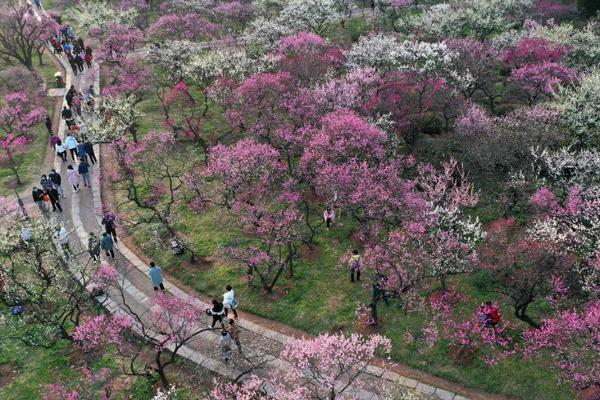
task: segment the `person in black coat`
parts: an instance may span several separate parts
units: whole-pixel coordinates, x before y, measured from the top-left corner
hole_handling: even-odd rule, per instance
[[[46,115],[45,124],[46,127],[49,135],[52,135],[52,120],[49,115]]]
[[[84,143],[83,143],[86,153],[89,158],[93,166],[97,161],[94,150],[93,145],[90,141],[86,139]]]
[[[46,191],[46,195],[47,194],[52,205],[53,210],[51,211],[56,211],[57,209],[61,212],[62,212],[62,208],[60,204],[60,201],[59,192],[54,188],[51,189]]]
[[[72,108],[73,102],[74,97],[76,93],[76,90],[74,86],[72,85],[67,93],[65,97],[67,104],[69,108]]]
[[[225,328],[224,321],[223,323],[223,318],[225,314],[225,310],[223,304],[217,300],[212,300],[212,305],[213,305],[212,309],[207,309],[206,312],[207,314],[212,316],[213,318],[212,325],[211,323],[211,328],[214,328],[216,322],[220,322],[223,329]]]

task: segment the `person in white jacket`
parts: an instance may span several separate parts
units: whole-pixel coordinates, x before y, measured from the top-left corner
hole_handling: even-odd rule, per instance
[[[65,146],[69,151],[74,162],[77,160],[77,147],[78,143],[76,138],[74,137],[69,133],[65,139]]]
[[[230,310],[231,311],[232,311],[236,319],[238,319],[238,315],[236,310],[238,303],[237,299],[235,297],[234,291],[230,285],[226,285],[226,291],[223,296],[223,304],[225,308],[225,316],[227,316]]]
[[[67,160],[67,156],[66,149],[63,143],[61,142],[55,144],[55,150],[57,155],[61,158],[62,162],[68,161]]]

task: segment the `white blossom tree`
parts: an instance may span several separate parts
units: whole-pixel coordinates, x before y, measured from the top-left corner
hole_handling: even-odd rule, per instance
[[[118,24],[133,25],[138,16],[138,11],[134,8],[130,8],[126,10],[119,10],[112,7],[108,2],[92,0],[82,0],[75,6],[67,8],[67,14],[71,19],[75,21],[76,26],[82,31],[86,32],[93,28],[104,28],[112,24]]]
[[[577,146],[583,148],[591,148],[597,146],[600,142],[600,70],[596,69],[581,78],[579,86],[563,90],[558,99],[559,106],[562,110],[564,115],[564,119],[573,136],[574,141]]]

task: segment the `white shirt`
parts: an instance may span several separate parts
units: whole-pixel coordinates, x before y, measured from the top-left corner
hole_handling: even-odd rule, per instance
[[[231,308],[231,303],[233,300],[235,298],[233,289],[224,294],[223,297],[223,303],[224,307],[229,308]]]

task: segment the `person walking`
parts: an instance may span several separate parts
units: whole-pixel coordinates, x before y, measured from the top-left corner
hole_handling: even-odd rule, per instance
[[[234,320],[229,318],[227,330],[231,338],[234,342],[240,354],[241,352],[242,354],[242,348],[241,343],[239,338],[240,336],[239,329]]]
[[[52,120],[48,114],[47,113],[45,120],[45,125],[47,129],[49,135],[52,135]]]
[[[58,136],[51,133],[50,132],[49,143],[50,147],[54,148],[57,143],[61,142],[61,140]]]
[[[85,53],[84,60],[89,70],[90,69],[92,68],[92,66],[93,57],[90,51],[90,53],[87,52],[87,48]]]
[[[66,162],[67,160],[67,150],[61,140],[59,139],[57,143],[54,146],[56,154],[61,158],[62,162]]]
[[[42,9],[41,4],[41,0],[33,0],[34,3],[38,10],[41,10]]]
[[[59,213],[63,211],[61,206],[60,203],[60,199],[59,192],[53,187],[49,188],[51,189],[46,190],[46,195],[48,195],[48,197],[53,209],[51,210],[55,213],[58,208]]]
[[[74,85],[71,85],[71,86],[66,95],[65,94],[65,99],[67,103],[68,108],[71,109],[72,109],[73,104],[73,100],[76,93],[76,90]]]
[[[360,281],[361,265],[361,258],[357,250],[355,248],[352,252],[352,255],[349,260],[350,274],[351,282],[355,282],[355,273],[356,275],[356,281]]]
[[[50,180],[45,174],[41,176],[40,183],[41,186],[44,191],[47,191],[53,188],[53,185],[51,180]]]
[[[223,321],[223,317],[225,313],[225,311],[222,303],[215,299],[213,299],[212,302],[212,309],[208,309],[206,310],[207,314],[212,316],[213,318],[212,323],[209,327],[213,328],[217,322],[220,322],[222,328],[226,328]]]
[[[75,54],[74,61],[74,62],[77,67],[80,73],[84,71],[84,60],[80,53],[79,52]]]
[[[327,230],[329,230],[333,221],[335,218],[335,213],[331,207],[329,206],[328,205],[326,209],[324,212],[323,216],[326,223]]]
[[[33,200],[38,206],[40,210],[40,211],[45,212],[46,210],[46,206],[44,198],[44,191],[37,187],[33,187],[32,192],[32,196]]]
[[[87,160],[87,154],[86,149],[84,143],[80,142],[78,142],[77,147],[77,154],[79,159]]]
[[[229,313],[230,309],[232,311],[236,319],[238,319],[238,315],[236,309],[238,304],[238,300],[235,297],[234,291],[230,285],[226,285],[226,291],[223,296],[223,304],[225,308],[225,316],[227,317]]]
[[[61,247],[66,254],[70,251],[69,242],[69,234],[65,227],[61,226],[58,233],[58,240]]]
[[[114,259],[115,258],[114,249],[114,243],[110,235],[108,235],[105,231],[101,240],[101,249],[105,251],[107,256],[111,255],[110,256]]]
[[[77,154],[77,148],[78,142],[76,138],[69,133],[68,133],[66,138],[65,139],[65,146],[69,151],[73,161],[74,161],[78,158],[76,158]]]
[[[232,350],[231,348],[232,342],[231,337],[228,332],[227,330],[223,329],[221,333],[221,338],[219,342],[219,344],[221,355],[222,358],[225,363],[228,363],[231,358],[231,354]]]
[[[163,283],[163,279],[160,267],[159,267],[154,263],[156,262],[150,262],[150,264],[149,273],[154,290],[157,291],[159,290],[164,291],[165,289]]]
[[[60,174],[54,169],[53,168],[48,176],[52,183],[54,188],[55,189],[59,192],[62,197],[65,198],[64,190],[62,186],[62,179]]]
[[[86,139],[84,143],[85,150],[87,155],[88,155],[89,159],[92,164],[93,165],[97,163],[97,160],[93,146],[93,145],[90,141]]]
[[[75,61],[75,59],[71,53],[70,51],[67,55],[68,61],[72,69],[74,75],[77,76],[78,74],[78,67]]]
[[[62,111],[61,114],[63,120],[68,121],[72,120],[73,117],[72,112],[67,106],[64,106]]]
[[[114,216],[108,213],[105,213],[101,222],[105,229],[105,232],[113,237],[114,241],[114,242],[118,242]]]
[[[74,191],[77,192],[79,191],[80,180],[80,176],[78,172],[79,171],[74,170],[71,164],[67,168],[67,179],[72,186]]]
[[[89,165],[85,160],[84,158],[81,158],[78,167],[78,171],[81,176],[82,176],[84,184],[84,187],[90,187],[91,189],[91,181],[89,169]]]
[[[88,251],[90,256],[93,261],[99,261],[100,259],[100,246],[101,244],[99,239],[95,234],[94,232],[90,232],[88,236]]]

